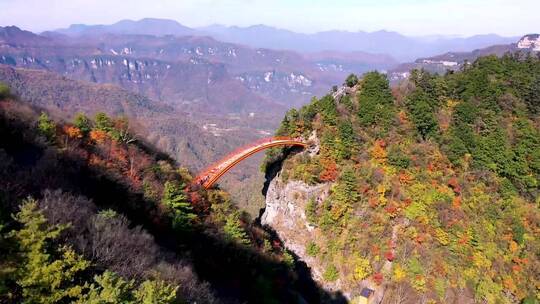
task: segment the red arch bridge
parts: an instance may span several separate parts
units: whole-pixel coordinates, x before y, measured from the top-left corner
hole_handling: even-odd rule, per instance
[[[241,147],[207,168],[194,179],[193,184],[202,186],[206,189],[210,188],[220,177],[240,162],[245,159],[256,153],[269,148],[277,146],[297,146],[306,147],[309,145],[299,138],[283,137],[273,137],[262,139],[243,147]]]

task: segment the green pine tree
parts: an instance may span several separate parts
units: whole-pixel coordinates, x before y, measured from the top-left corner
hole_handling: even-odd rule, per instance
[[[42,112],[38,119],[38,127],[39,133],[45,137],[48,141],[53,141],[56,135],[56,125],[49,117],[45,112]]]
[[[407,104],[407,108],[411,114],[412,120],[416,127],[417,131],[423,139],[435,136],[438,130],[438,126],[437,121],[433,113],[433,109],[430,103],[429,99],[429,95],[425,93],[422,89],[417,89],[408,97]]]
[[[87,116],[82,113],[78,113],[75,117],[73,121],[73,123],[76,127],[80,129],[83,134],[87,134],[91,129],[91,124],[90,120]]]
[[[224,228],[224,232],[228,240],[240,243],[246,245],[250,243],[250,241],[246,233],[242,227],[238,213],[233,213],[227,216],[226,222]]]
[[[363,79],[361,82],[361,89],[358,98],[359,98],[358,115],[360,123],[365,127],[369,127],[377,125],[386,130],[389,126],[394,113],[393,99],[388,80],[385,75],[375,72],[370,72],[365,74]]]
[[[36,200],[28,199],[23,202],[19,213],[13,218],[23,225],[21,229],[10,234],[19,244],[20,265],[15,274],[17,283],[22,289],[23,303],[56,303],[68,301],[80,297],[84,287],[75,283],[81,271],[89,267],[90,263],[86,261],[69,247],[65,246],[58,248],[51,246],[54,240],[58,238],[65,226],[58,226],[48,227],[47,220],[39,209]]]
[[[95,128],[99,130],[101,130],[107,132],[111,131],[113,128],[113,123],[109,116],[102,112],[98,112],[95,116],[94,120],[95,122]]]
[[[4,83],[0,83],[0,99],[2,99],[8,97],[10,95],[10,91],[9,87],[5,84]]]
[[[176,299],[176,292],[178,288],[168,284],[160,280],[144,280],[136,289],[134,280],[127,281],[114,273],[106,270],[103,274],[94,277],[94,283],[85,286],[87,292],[78,298],[77,303],[82,304],[104,304],[108,303],[112,304],[116,303],[131,304],[163,304],[174,303]]]
[[[336,103],[334,99],[331,95],[327,95],[322,98],[321,99],[316,101],[316,107],[320,112],[322,116],[324,123],[331,126],[335,126],[337,123],[338,112]]]
[[[176,183],[167,181],[164,186],[162,201],[169,209],[171,213],[172,222],[175,229],[184,230],[189,229],[192,225],[192,223],[196,216],[193,212],[193,209],[183,189],[185,185],[181,184],[176,184]]]
[[[346,78],[345,83],[348,87],[353,87],[357,84],[359,79],[358,78],[355,74],[351,74]]]
[[[135,303],[133,294],[131,292],[134,288],[134,280],[126,281],[117,275],[109,271],[106,271],[101,275],[94,277],[94,283],[85,287],[89,290],[79,298],[78,303],[96,304],[109,303]]]
[[[537,76],[531,84],[527,90],[525,94],[524,100],[530,112],[534,114],[540,113],[540,76]]]
[[[176,294],[178,287],[171,286],[163,281],[157,280],[148,280],[143,282],[135,292],[134,295],[138,303],[145,304],[162,304],[173,303],[176,298]]]
[[[340,159],[349,159],[352,155],[355,148],[355,136],[352,124],[349,120],[343,120],[338,124],[339,140],[337,145],[338,153]]]

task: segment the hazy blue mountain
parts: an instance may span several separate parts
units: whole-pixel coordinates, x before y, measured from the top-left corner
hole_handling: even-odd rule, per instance
[[[212,25],[207,27],[198,28],[199,31],[220,40],[248,45],[254,47],[259,47],[279,49],[289,49],[299,51],[320,51],[320,48],[315,48],[317,42],[307,35],[297,33],[287,30],[274,28],[264,25],[255,25],[247,27],[240,27],[234,26],[228,27],[221,25]]]
[[[191,35],[200,36],[210,36],[221,41],[247,45],[251,47],[298,51],[303,53],[327,51],[354,52],[358,51],[379,54],[387,54],[402,62],[410,61],[420,57],[426,57],[450,51],[469,51],[498,44],[506,44],[516,41],[520,37],[502,37],[495,34],[479,35],[468,37],[463,37],[436,35],[417,37],[406,36],[396,32],[382,30],[373,32],[366,32],[362,31],[354,32],[333,30],[309,34],[300,33],[264,25],[255,25],[246,27],[215,25],[197,28],[189,28],[173,20],[147,18],[138,21],[124,20],[111,25],[72,25],[66,29],[61,29],[56,32],[72,36],[76,36],[92,34],[97,35],[106,33],[119,34],[136,34],[160,36],[170,35],[179,36]]]
[[[97,35],[106,33],[121,34],[127,34],[150,35],[158,36],[171,35],[179,36],[196,34],[196,31],[188,27],[182,25],[176,21],[172,20],[162,19],[147,18],[136,21],[124,20],[120,21],[111,25],[93,25],[75,24],[66,29],[60,29],[55,31],[70,36],[93,34]]]
[[[450,51],[457,52],[468,52],[476,49],[488,47],[493,45],[497,45],[514,43],[520,37],[502,37],[495,34],[486,34],[484,35],[477,35],[469,37],[461,38],[452,38],[442,37],[436,40],[436,48],[433,49],[438,53]]]
[[[4,43],[9,45],[13,44],[17,44],[23,46],[29,44],[47,44],[51,42],[48,38],[37,35],[29,31],[22,30],[15,26],[7,26],[5,27],[0,27],[0,44],[4,44]]]
[[[446,51],[468,51],[496,44],[504,44],[514,42],[517,37],[502,37],[494,34],[465,37],[445,36],[439,35],[420,37],[411,37],[390,31],[363,32],[333,31],[328,31],[311,34],[304,34],[262,25],[246,27],[228,27],[220,25],[214,25],[197,29],[217,39],[225,41],[244,44],[257,47],[288,49],[304,52],[318,52],[328,50],[339,50],[343,52],[360,51],[374,53],[382,53],[387,54],[401,61],[412,60],[419,57],[430,56]]]

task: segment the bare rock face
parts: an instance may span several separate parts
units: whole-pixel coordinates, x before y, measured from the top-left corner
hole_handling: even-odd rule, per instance
[[[293,181],[283,182],[279,173],[270,183],[266,196],[266,207],[261,219],[261,224],[269,226],[277,232],[279,236],[283,241],[287,249],[293,252],[310,267],[314,278],[320,283],[324,283],[322,279],[323,270],[321,265],[312,257],[306,253],[306,247],[309,242],[314,239],[317,232],[317,229],[309,223],[305,212],[306,206],[311,199],[320,204],[329,195],[330,184],[321,184],[313,186],[308,185],[300,181]],[[337,286],[324,286],[330,289]]]
[[[329,195],[332,184],[328,183],[313,185],[309,185],[301,181],[291,180],[283,181],[280,171],[270,182],[266,194],[265,201],[266,207],[261,217],[261,224],[270,227],[277,233],[287,249],[291,251],[310,268],[313,279],[319,283],[325,290],[341,292],[344,297],[352,301],[362,288],[367,287],[376,291],[370,303],[381,303],[385,290],[384,286],[379,286],[369,279],[364,280],[354,287],[347,285],[339,279],[333,282],[326,282],[323,277],[325,262],[307,254],[307,247],[310,242],[321,237],[320,228],[310,224],[305,211],[307,204],[311,201],[321,205]],[[396,242],[397,232],[400,228],[399,224],[392,229],[392,240]],[[392,262],[387,261],[384,266],[386,273],[391,270]],[[309,148],[304,153],[310,154]]]
[[[329,291],[338,291],[350,301],[364,286],[376,290],[373,303],[380,303],[384,290],[378,287],[371,282],[363,281],[356,287],[352,288],[339,279],[333,282],[326,282],[323,277],[326,264],[324,260],[308,255],[307,247],[312,241],[322,238],[320,228],[310,223],[305,209],[310,201],[318,205],[323,204],[330,194],[332,183],[326,183],[310,185],[298,180],[283,180],[281,168],[274,176],[267,177],[268,186],[265,197],[265,208],[260,220],[262,225],[272,228],[278,235],[287,249],[293,253],[310,268],[312,278],[319,283],[322,288]],[[311,145],[303,151],[306,156],[313,157],[319,153],[320,145],[316,132],[313,132],[306,141]]]
[[[275,176],[270,178],[265,197],[265,209],[260,219],[262,225],[268,226],[276,232],[284,243],[285,247],[292,252],[310,268],[313,279],[317,281],[325,289],[331,291],[344,291],[339,281],[329,283],[324,281],[323,277],[324,269],[323,264],[307,254],[306,249],[307,245],[316,238],[319,233],[318,228],[309,223],[306,213],[306,207],[309,201],[313,201],[317,204],[321,204],[328,196],[330,192],[331,184],[327,183],[314,185],[309,185],[301,181],[291,180],[283,181],[280,170]],[[320,143],[315,130],[307,140],[311,145],[303,151],[308,156],[313,157],[319,153]]]
[[[527,35],[520,39],[520,40],[516,46],[520,49],[530,49],[534,51],[540,51],[540,35],[538,34],[529,34],[531,35]]]

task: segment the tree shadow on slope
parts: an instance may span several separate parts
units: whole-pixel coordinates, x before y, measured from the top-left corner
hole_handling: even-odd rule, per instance
[[[152,234],[157,244],[161,247],[175,254],[168,256],[172,259],[188,259],[200,279],[209,282],[219,297],[230,303],[308,303],[345,302],[343,296],[325,291],[313,281],[305,264],[298,263],[293,272],[284,264],[271,259],[249,247],[233,244],[225,240],[219,233],[206,230],[197,229],[180,235],[165,224],[156,219],[155,205],[147,201],[141,193],[133,192],[128,185],[119,182],[112,177],[96,168],[89,167],[84,159],[77,155],[59,152],[34,136],[28,130],[32,129],[26,123],[0,117],[0,194],[3,206],[11,212],[15,211],[19,202],[29,195],[39,199],[45,189],[61,189],[65,192],[88,197],[101,209],[112,209],[126,216],[133,226],[141,226]]]

